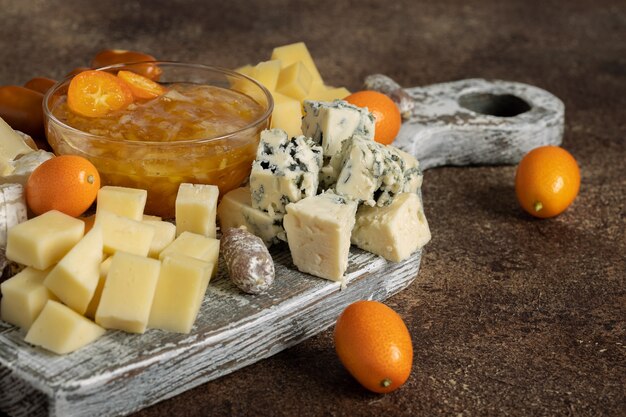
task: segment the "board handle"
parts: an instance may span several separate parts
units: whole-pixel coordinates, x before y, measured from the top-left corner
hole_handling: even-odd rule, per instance
[[[468,165],[508,165],[518,163],[527,152],[539,146],[561,144],[564,125],[564,105],[562,101],[547,91],[527,84],[499,80],[469,79],[431,85],[423,87],[403,88],[390,78],[380,73],[365,78],[365,88],[382,92],[392,98],[401,111],[403,123],[393,145],[413,155],[419,160],[422,170],[445,165],[463,166]]]

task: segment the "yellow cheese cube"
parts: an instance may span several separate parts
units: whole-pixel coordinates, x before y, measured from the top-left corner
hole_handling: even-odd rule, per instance
[[[248,64],[243,66],[241,66],[234,70],[239,73],[250,77],[253,78],[254,72],[254,66]]]
[[[322,78],[311,56],[309,51],[304,42],[295,43],[274,48],[271,57],[272,60],[276,59],[281,61],[283,68],[285,68],[297,62],[301,62],[306,68],[311,75],[313,80],[322,82]]]
[[[151,243],[148,255],[153,258],[158,258],[161,251],[171,243],[172,243],[175,238],[176,232],[176,226],[170,222],[155,220],[144,220],[143,223],[154,227],[155,233]]]
[[[52,210],[13,227],[8,232],[7,238],[6,257],[15,262],[42,270],[46,269],[56,263],[83,237],[85,225],[83,221],[67,215],[56,210]]]
[[[327,101],[329,102],[338,99],[343,99],[349,95],[350,95],[350,91],[343,87],[336,88],[334,87],[329,87],[323,84],[319,83],[314,83],[306,97],[307,100],[320,101]]]
[[[148,327],[181,333],[189,333],[195,321],[207,288],[213,268],[213,264],[183,255],[177,254],[171,254],[163,258],[159,278],[149,318]]]
[[[98,283],[100,265],[102,261],[103,243],[102,228],[96,224],[52,269],[44,281],[44,285],[49,289],[65,304],[80,314],[84,314],[92,298]]]
[[[159,254],[159,259],[163,260],[165,256],[173,254],[183,254],[213,264],[212,277],[216,275],[217,269],[220,244],[219,239],[207,237],[189,232],[184,232],[179,236]]]
[[[98,191],[97,200],[96,218],[102,209],[114,213],[118,215],[139,221],[142,219],[147,197],[147,191],[143,189],[139,189],[115,186],[104,186]]]
[[[76,350],[94,341],[104,334],[106,330],[62,304],[53,300],[49,300],[46,304],[41,313],[32,325],[25,338],[25,341],[34,345],[42,347],[57,354],[65,354]]]
[[[102,293],[99,305],[96,312],[96,322],[105,328],[114,329],[119,329],[134,333],[143,333],[146,328],[152,304],[160,270],[160,262],[156,260],[123,252],[117,252],[113,255]]]
[[[281,62],[278,60],[271,60],[258,63],[254,68],[251,77],[255,79],[259,82],[266,88],[272,92],[276,87],[279,75],[281,71]]]
[[[216,210],[219,193],[218,187],[213,185],[182,183],[179,187],[175,204],[176,222],[176,234],[179,235],[186,231],[214,238],[216,235]]]
[[[122,251],[143,256],[147,256],[155,233],[155,228],[149,225],[103,210],[97,214],[95,224],[101,226],[103,235],[103,244],[105,253],[112,254],[118,251]]]
[[[48,300],[57,298],[44,286],[43,282],[50,270],[41,271],[31,267],[28,267],[17,274],[0,285],[0,291],[2,295],[0,302],[0,318],[5,321],[14,325],[27,329],[29,328],[41,311]]]
[[[277,92],[273,92],[274,108],[272,115],[271,122],[271,128],[281,128],[291,137],[302,135],[301,125],[302,113],[302,109],[300,101]]]
[[[100,265],[99,272],[99,277],[97,286],[92,298],[89,304],[85,313],[85,316],[95,320],[95,315],[99,304],[106,279],[110,266],[112,259],[111,255],[103,261]]]
[[[281,70],[277,83],[276,90],[278,92],[301,101],[306,97],[312,85],[313,79],[306,67],[301,62],[297,62]]]

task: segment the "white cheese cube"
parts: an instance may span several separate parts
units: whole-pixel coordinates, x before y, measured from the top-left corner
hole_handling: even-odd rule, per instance
[[[146,328],[158,280],[160,269],[160,262],[154,259],[123,252],[117,252],[113,255],[96,314],[96,323],[106,328],[123,330],[133,333],[143,333]]]
[[[25,197],[24,188],[21,184],[0,184],[0,248],[6,248],[8,230],[14,226],[27,220],[27,209]]]
[[[56,263],[83,237],[85,225],[83,221],[55,210],[52,210],[15,226],[8,231],[7,240],[6,257],[15,262],[42,270],[46,269]]]
[[[49,289],[65,304],[80,314],[84,314],[93,296],[98,284],[100,265],[102,261],[103,245],[103,236],[101,227],[96,225],[54,266],[44,281],[44,285]]]
[[[370,207],[363,205],[357,210],[355,226],[352,231],[351,242],[360,248],[381,256],[390,261],[399,262],[406,259],[417,250],[422,247],[430,240],[431,236],[420,198],[415,193],[400,193],[389,206],[381,207]]]
[[[212,277],[216,276],[218,262],[220,243],[219,239],[212,238],[189,232],[183,232],[169,245],[159,254],[159,259],[163,260],[166,256],[174,254],[181,254],[213,264]]]
[[[104,252],[111,255],[117,251],[122,251],[142,256],[148,255],[155,232],[155,228],[147,224],[103,210],[101,210],[96,217],[95,225],[99,225],[102,228],[104,248]]]
[[[357,208],[357,202],[328,192],[313,197],[309,197],[287,206],[287,212],[283,221],[293,262],[300,271],[331,280],[341,281],[348,265],[351,231],[355,221],[355,215]]]
[[[186,231],[214,238],[216,235],[216,210],[219,193],[218,187],[213,185],[182,183],[179,188],[175,204],[176,218],[176,234],[179,235]]]
[[[251,200],[251,193],[249,187],[241,187],[228,192],[222,199],[218,207],[217,214],[222,232],[228,228],[236,228],[245,226],[248,231],[262,239],[267,246],[277,243],[281,240],[286,240],[285,232],[282,226],[282,215],[271,216],[266,212],[252,207]]]
[[[153,239],[152,239],[149,251],[148,256],[157,259],[161,251],[171,243],[172,243],[176,236],[176,226],[172,223],[166,221],[156,220],[143,220],[143,223],[154,227],[155,231]]]
[[[180,254],[170,254],[163,258],[158,282],[149,318],[148,327],[181,333],[189,333],[195,321],[207,288],[214,267],[211,263]]]
[[[49,300],[29,330],[24,340],[31,344],[42,347],[57,354],[64,354],[72,352],[79,349],[96,340],[105,333],[106,330],[62,304],[53,300]]]
[[[250,177],[251,201],[253,207],[267,212],[273,217],[277,214],[285,214],[285,205],[316,194],[319,182],[319,171],[322,164],[322,155],[321,148],[304,136],[300,136],[289,139],[286,133],[280,129],[263,130]]]
[[[116,186],[103,186],[98,192],[97,198],[96,217],[101,210],[103,210],[114,213],[118,215],[138,221],[142,220],[144,210],[147,198],[147,190]]]
[[[98,283],[95,290],[92,298],[89,304],[85,313],[85,316],[92,319],[95,319],[95,315],[99,304],[106,279],[110,266],[112,259],[111,255],[100,263]]]
[[[342,100],[336,100],[332,102],[326,102],[305,100],[303,104],[304,108],[304,115],[301,128],[304,135],[310,137],[313,141],[322,146],[324,156],[331,157],[340,151],[343,141],[357,134],[362,138],[373,140],[375,131],[375,120],[373,115],[363,108],[355,106]]]
[[[0,284],[0,291],[2,295],[0,302],[0,318],[7,322],[25,329],[28,329],[37,317],[48,300],[56,298],[43,284],[45,278],[50,271],[50,269],[43,271],[28,267],[23,270],[6,281]]]

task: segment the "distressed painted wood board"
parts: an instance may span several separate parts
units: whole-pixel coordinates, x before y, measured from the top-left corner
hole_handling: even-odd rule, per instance
[[[399,105],[403,118],[403,123],[393,145],[415,156],[420,162],[422,170],[445,165],[494,165],[517,164],[528,151],[542,145],[561,145],[564,126],[564,104],[558,97],[538,87],[522,83],[501,80],[469,79],[430,85],[422,87],[403,88],[390,78],[381,74],[375,74],[365,78],[365,87],[382,92],[390,96]]]
[[[0,409],[14,416],[106,416],[127,414],[176,395],[201,384],[273,355],[310,337],[332,325],[345,306],[359,299],[383,300],[408,286],[417,276],[421,258],[421,250],[402,263],[391,263],[380,257],[353,247],[350,254],[345,286],[298,272],[292,263],[288,248],[284,244],[271,249],[277,271],[273,288],[266,294],[254,296],[242,293],[228,279],[223,264],[218,276],[211,282],[193,330],[188,336],[150,329],[143,335],[134,335],[120,331],[109,331],[102,338],[80,350],[65,356],[57,356],[23,342],[24,332],[0,321]]]

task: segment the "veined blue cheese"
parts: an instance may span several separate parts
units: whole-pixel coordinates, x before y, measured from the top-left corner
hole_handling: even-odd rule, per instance
[[[286,212],[285,206],[292,202],[296,202],[307,197],[314,196],[317,192],[319,181],[319,171],[322,164],[322,149],[308,138],[300,136],[289,139],[286,133],[280,129],[263,130],[250,177],[251,203],[254,208],[268,212],[271,217]]]
[[[305,100],[303,104],[304,116],[302,120],[302,131],[304,135],[309,137],[318,144],[322,146],[324,156],[331,157],[340,151],[343,142],[354,135],[358,135],[363,138],[373,140],[375,131],[375,120],[373,115],[365,109],[353,105],[342,100],[336,100],[332,102],[313,101]]]
[[[354,225],[358,202],[329,192],[303,199],[296,203],[289,204],[283,222],[286,233],[293,262],[300,271],[330,280],[341,281],[347,268],[351,232]]]
[[[414,193],[401,193],[388,205],[384,207],[370,207],[363,205],[357,210],[355,225],[352,231],[351,242],[360,248],[381,256],[393,262],[399,262],[406,259],[417,250],[425,245],[430,240],[431,235],[420,198]]]
[[[334,189],[338,194],[350,197],[370,206],[385,206],[391,204],[395,196],[403,192],[417,192],[421,185],[422,178],[418,162],[411,156],[391,146],[387,146],[358,136],[354,136],[344,142],[341,151],[332,158],[327,166],[321,169],[325,176],[324,180],[331,183],[335,174]]]
[[[286,236],[282,224],[283,214],[275,214],[275,216],[271,216],[266,212],[252,207],[251,202],[251,193],[249,187],[242,187],[233,190],[224,195],[217,209],[217,215],[222,231],[230,227],[237,228],[244,225],[248,231],[262,239],[268,247],[282,240],[286,240]]]

